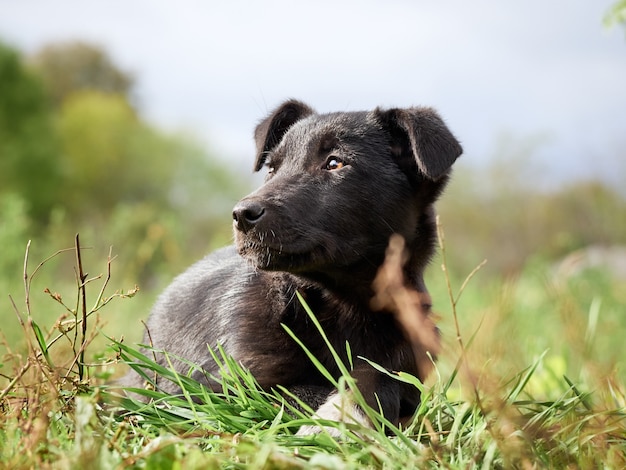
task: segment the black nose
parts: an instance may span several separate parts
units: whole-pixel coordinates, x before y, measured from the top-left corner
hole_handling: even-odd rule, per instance
[[[265,213],[265,209],[259,202],[253,201],[244,201],[239,202],[233,209],[233,219],[237,230],[247,233],[250,230],[261,220]]]

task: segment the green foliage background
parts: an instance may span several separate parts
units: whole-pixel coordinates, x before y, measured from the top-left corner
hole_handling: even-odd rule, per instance
[[[111,247],[116,259],[113,266],[116,282],[130,286],[138,284],[143,293],[131,312],[123,311],[111,319],[115,333],[141,329],[139,320],[145,317],[155,292],[186,266],[205,253],[231,240],[229,214],[233,205],[250,187],[247,175],[232,173],[226,165],[212,156],[192,135],[165,132],[146,121],[133,102],[133,78],[114,65],[104,50],[84,43],[62,43],[45,47],[33,57],[26,58],[6,45],[0,45],[0,241],[0,291],[5,296],[0,307],[0,315],[6,322],[1,331],[11,344],[19,343],[19,327],[5,294],[19,297],[23,289],[21,275],[26,242],[32,240],[32,259],[39,261],[58,249],[72,247],[75,232],[90,246],[95,260],[105,257]],[[62,256],[50,263],[41,284],[46,285],[73,266],[71,256]],[[57,313],[47,309],[49,317],[41,319],[43,325],[52,325]],[[41,288],[34,296],[33,301],[46,300]]]

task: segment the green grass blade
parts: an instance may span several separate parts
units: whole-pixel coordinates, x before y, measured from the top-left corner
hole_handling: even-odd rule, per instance
[[[344,376],[349,376],[350,372],[343,362],[330,341],[327,336],[317,318],[312,311],[300,293],[296,292],[297,297],[309,317],[315,326],[324,341],[336,364]]]
[[[333,386],[337,387],[338,383],[337,382],[327,369],[304,344],[287,325],[282,324],[282,326],[289,335],[302,349],[317,369]]]
[[[48,347],[44,336],[38,324],[30,317],[30,322],[37,341],[37,343],[45,359],[49,366],[54,367],[50,356]]]
[[[526,372],[522,375],[518,375],[519,379],[516,385],[506,397],[506,401],[512,402],[516,400],[519,395],[525,388],[531,378],[543,360],[548,351],[546,349],[539,357]]]

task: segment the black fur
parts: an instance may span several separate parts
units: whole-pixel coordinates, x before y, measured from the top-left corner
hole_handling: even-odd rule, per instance
[[[279,384],[292,389],[317,407],[332,389],[280,324],[287,324],[336,378],[341,373],[295,295],[299,290],[320,321],[336,350],[344,354],[348,340],[354,359],[361,355],[391,370],[409,372],[423,379],[427,371],[418,370],[412,348],[393,316],[371,310],[372,282],[384,258],[390,236],[395,233],[405,238],[409,256],[404,272],[411,289],[426,294],[422,273],[433,253],[436,235],[432,205],[446,185],[450,167],[463,150],[434,110],[427,108],[394,109],[318,115],[304,103],[292,100],[281,105],[258,125],[255,134],[257,153],[254,170],[269,167],[265,184],[237,204],[232,212],[236,244],[204,258],[178,277],[158,300],[147,324],[154,346],[202,365],[210,374],[219,375],[207,348],[219,344],[252,372],[262,387],[269,389]],[[383,376],[363,361],[356,360],[353,374],[364,397],[375,408],[377,395],[386,417],[394,422],[413,413],[419,402],[419,390]],[[176,385],[162,380],[157,386],[175,394]],[[125,384],[140,386],[138,376],[130,373]],[[183,373],[187,370],[180,362],[174,362]]]

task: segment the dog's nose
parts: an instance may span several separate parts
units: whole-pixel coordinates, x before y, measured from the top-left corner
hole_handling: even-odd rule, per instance
[[[250,230],[258,223],[265,213],[265,209],[260,203],[253,201],[241,201],[233,208],[233,219],[237,230],[247,233]]]

